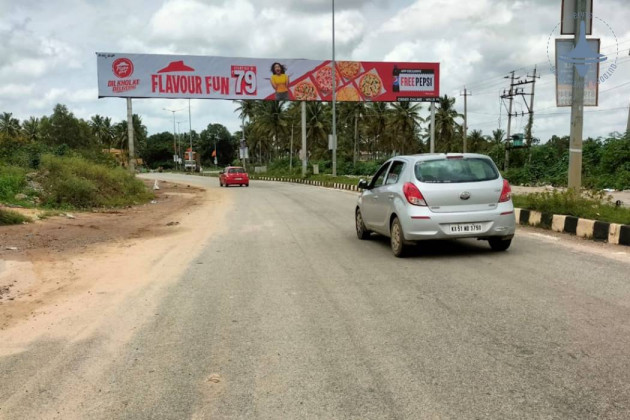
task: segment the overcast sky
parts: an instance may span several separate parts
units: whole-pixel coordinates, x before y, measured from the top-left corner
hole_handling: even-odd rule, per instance
[[[165,1],[55,0],[0,0],[0,112],[9,112],[20,120],[52,114],[53,107],[59,103],[66,105],[75,116],[87,120],[97,114],[111,117],[115,123],[126,118],[126,102],[120,98],[97,98],[96,52],[199,55],[237,57],[330,59],[332,52],[332,0],[169,0]],[[557,108],[555,102],[555,76],[550,68],[554,58],[554,40],[560,33],[561,0],[336,0],[335,4],[336,56],[337,60],[440,62],[441,66],[441,94],[457,97],[457,109],[463,114],[463,86],[473,94],[468,99],[469,130],[480,129],[486,134],[499,127],[506,129],[507,117],[499,95],[510,86],[505,76],[515,69],[517,77],[531,75],[535,65],[541,78],[536,82],[534,135],[545,141],[553,134],[568,135],[570,126],[570,108]],[[601,52],[608,57],[599,72],[605,72],[614,62],[617,66],[610,78],[600,85],[599,106],[585,109],[584,136],[604,136],[613,131],[625,132],[630,96],[630,8],[627,0],[594,0],[593,37],[601,38]],[[133,111],[140,115],[150,134],[173,130],[173,116],[163,108],[186,109],[175,114],[180,131],[188,130],[188,100],[133,99]],[[192,128],[199,132],[210,123],[221,123],[233,132],[240,128],[232,101],[208,100],[191,100]],[[512,122],[512,132],[522,132],[527,117],[517,117]],[[522,99],[514,102],[514,112],[527,111]]]

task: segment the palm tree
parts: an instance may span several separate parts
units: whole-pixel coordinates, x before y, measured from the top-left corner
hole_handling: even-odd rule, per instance
[[[0,131],[10,137],[14,137],[18,135],[20,131],[20,123],[18,119],[13,118],[11,113],[4,112],[0,117]]]
[[[265,148],[269,157],[271,157],[271,152],[274,151],[276,156],[280,150],[284,151],[288,149],[286,143],[286,139],[284,135],[286,126],[285,102],[281,101],[261,101],[255,103],[255,107],[253,112],[252,129],[255,135],[259,137],[262,144]]]
[[[30,141],[34,142],[38,140],[40,136],[40,120],[34,117],[30,117],[29,119],[23,122],[22,128],[22,132],[25,137]]]
[[[377,158],[379,152],[386,150],[388,148],[382,146],[387,144],[387,132],[389,117],[391,111],[386,102],[373,102],[368,105],[366,110],[367,118],[366,125],[366,130],[370,143],[370,149],[373,159]]]
[[[416,135],[420,124],[423,120],[419,115],[421,107],[420,103],[402,102],[397,102],[393,104],[390,121],[392,130],[395,134],[392,140],[392,149],[397,149],[402,155],[407,151],[413,153],[417,152],[420,148],[418,143],[418,139]]]
[[[104,146],[106,145],[111,148],[111,144],[113,140],[114,136],[114,130],[111,124],[111,117],[103,117],[97,114],[91,118],[89,124],[92,130],[93,135],[95,136],[97,140],[99,145]]]
[[[448,152],[452,152],[461,150],[461,145],[458,139],[458,134],[462,127],[454,120],[464,116],[460,114],[454,109],[455,98],[449,98],[447,94],[443,96],[439,98],[438,109],[435,116],[435,127],[436,151]]]
[[[468,148],[470,152],[475,153],[482,153],[486,150],[488,145],[484,136],[483,135],[481,130],[473,130],[468,136]]]
[[[353,164],[356,165],[357,160],[357,156],[359,152],[360,139],[359,122],[362,121],[367,111],[366,103],[362,102],[341,102],[339,105],[339,119],[341,123],[353,126],[353,135],[352,148]]]
[[[331,131],[331,116],[332,108],[326,104],[319,102],[308,102],[306,106],[306,127],[308,142],[315,158],[324,158],[328,152],[328,135]]]

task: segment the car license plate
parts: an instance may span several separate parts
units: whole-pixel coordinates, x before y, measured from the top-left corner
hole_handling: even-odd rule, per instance
[[[240,181],[243,179],[241,178],[235,178],[236,181]]]
[[[471,233],[480,232],[483,230],[481,224],[476,224],[473,223],[469,224],[451,224],[450,227],[450,232],[453,233]]]

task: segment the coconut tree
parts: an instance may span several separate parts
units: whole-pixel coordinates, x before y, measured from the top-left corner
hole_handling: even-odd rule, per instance
[[[259,101],[255,103],[255,108],[253,112],[252,129],[266,150],[267,154],[270,159],[272,150],[276,156],[280,150],[287,150],[285,137],[286,125],[285,101]]]
[[[482,130],[472,130],[468,137],[468,148],[470,152],[477,153],[481,153],[485,152],[488,146],[488,143],[483,135]]]
[[[25,138],[33,142],[39,140],[40,134],[40,120],[35,117],[30,117],[29,119],[23,122],[22,127],[22,132]]]
[[[12,117],[12,113],[3,112],[0,116],[0,131],[10,137],[14,137],[18,135],[20,131],[20,123],[18,119]]]
[[[462,119],[463,115],[458,113],[454,108],[455,102],[455,98],[445,96],[439,98],[438,109],[435,115],[435,127],[436,151],[447,152],[461,151],[461,145],[459,141],[459,134],[461,130],[461,126],[456,121],[457,117]]]
[[[374,160],[378,156],[379,152],[386,150],[389,116],[391,110],[386,102],[374,102],[367,105],[366,114],[365,125],[369,143],[369,149]]]
[[[403,154],[407,151],[413,153],[417,152],[420,148],[418,142],[417,134],[420,123],[424,120],[419,115],[421,107],[419,103],[405,102],[397,102],[393,104],[390,115],[390,124],[394,135],[392,138],[392,149],[396,149]]]

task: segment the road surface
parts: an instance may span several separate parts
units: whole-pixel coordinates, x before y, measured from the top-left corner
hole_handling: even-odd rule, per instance
[[[473,240],[423,244],[406,259],[394,259],[384,237],[360,242],[354,233],[354,193],[293,184],[252,181],[250,188],[230,187],[226,218],[199,222],[219,226],[188,268],[160,294],[142,290],[116,307],[115,320],[73,340],[41,339],[19,352],[0,358],[0,418],[182,419],[630,419],[630,255],[625,248],[582,241],[533,229],[519,229],[511,248],[505,253],[491,252],[487,243]],[[178,177],[186,182],[218,188],[218,178]],[[128,332],[123,339],[116,332],[119,327]],[[155,174],[166,180],[174,175]]]

